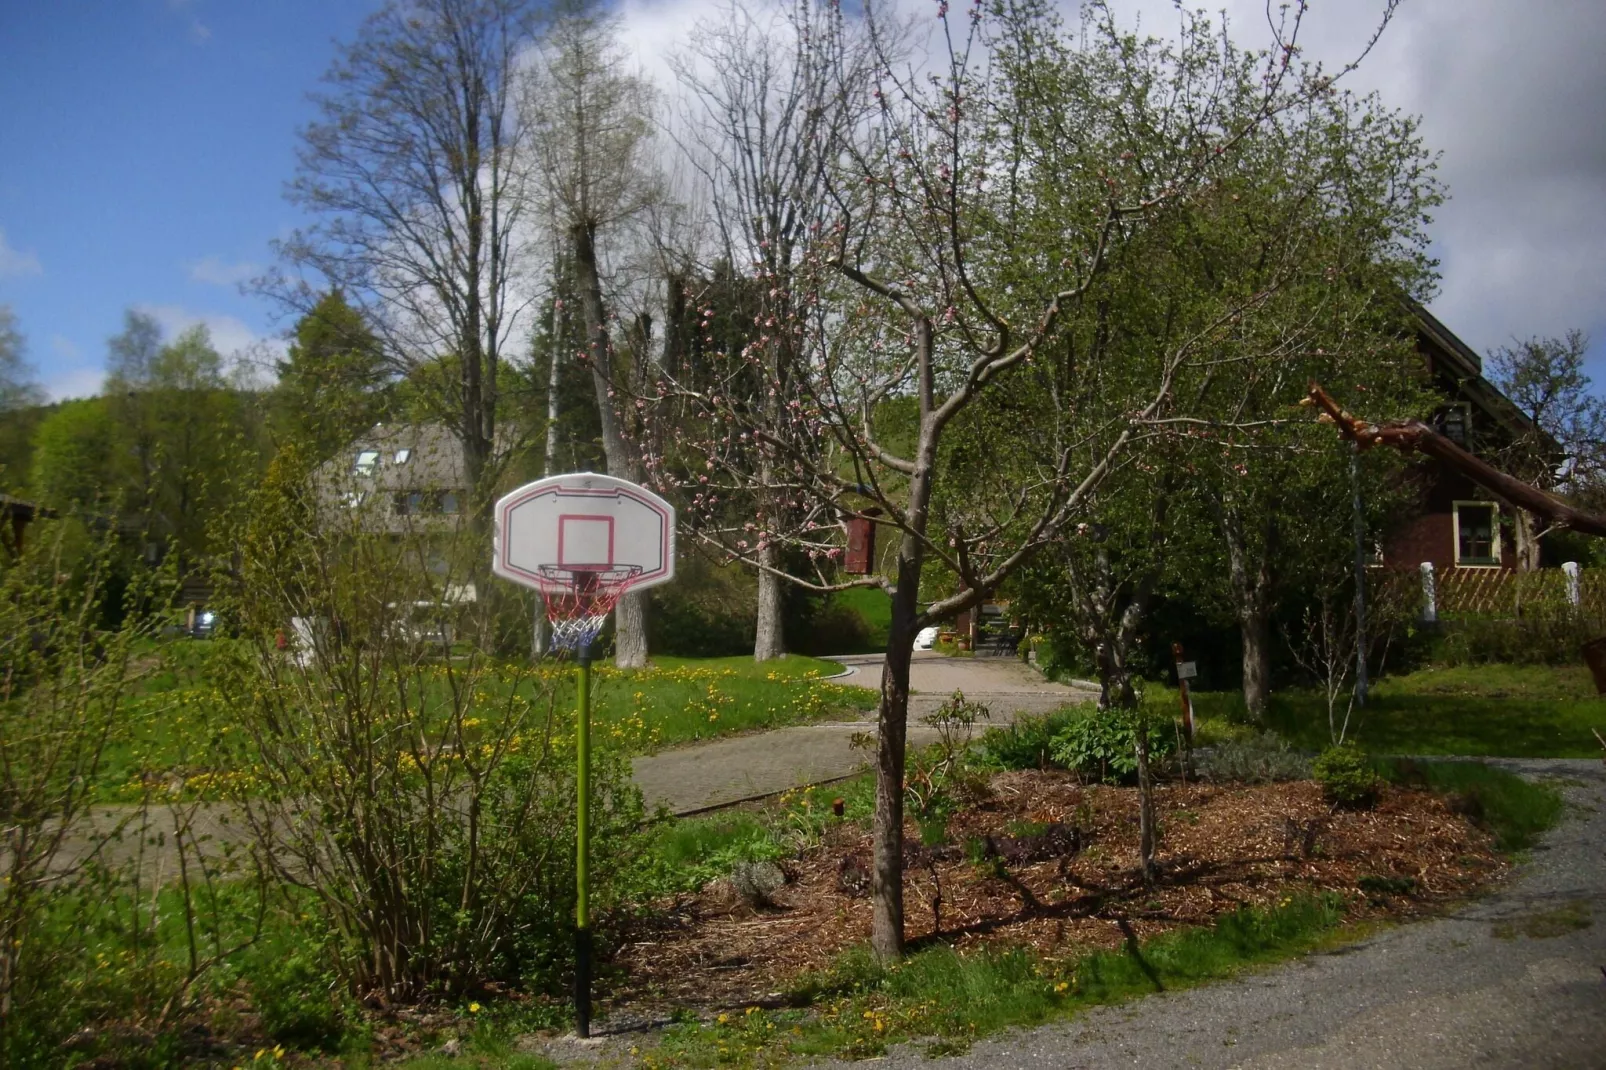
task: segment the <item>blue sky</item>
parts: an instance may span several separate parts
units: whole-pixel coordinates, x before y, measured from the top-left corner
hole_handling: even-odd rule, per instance
[[[171,331],[204,319],[226,352],[279,329],[264,302],[238,294],[237,283],[269,262],[269,241],[300,222],[281,192],[293,170],[297,128],[313,116],[307,96],[331,61],[334,39],[351,39],[372,0],[188,0],[119,0],[115,2],[0,0],[0,176],[0,302],[12,305],[42,380],[55,396],[94,392],[98,385],[107,337],[119,331],[124,308],[143,305]]]
[[[329,65],[336,40],[350,41],[375,0],[0,0],[0,303],[13,306],[43,384],[56,398],[97,391],[108,337],[119,331],[125,307],[143,307],[171,332],[205,321],[225,354],[277,336],[284,328],[266,302],[239,294],[238,283],[269,264],[271,240],[303,222],[281,195],[293,171],[297,129],[314,116],[307,96]],[[1354,81],[1423,119],[1422,134],[1443,154],[1440,173],[1453,194],[1431,230],[1444,277],[1433,311],[1480,353],[1516,338],[1582,328],[1594,337],[1591,366],[1598,387],[1606,387],[1606,62],[1606,4],[1598,0],[1408,0]],[[668,51],[686,42],[700,20],[718,20],[724,0],[618,0],[624,39],[645,72],[668,87]],[[1303,39],[1311,55],[1333,63],[1351,57],[1374,23],[1384,0],[1314,0]],[[1263,44],[1265,0],[1215,0],[1233,14],[1235,35]],[[1169,0],[1114,0],[1117,11],[1160,33],[1173,22]],[[925,11],[929,0],[892,0]]]

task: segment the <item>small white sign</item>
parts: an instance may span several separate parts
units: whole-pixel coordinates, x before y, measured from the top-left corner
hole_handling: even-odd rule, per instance
[[[1196,662],[1190,661],[1177,663],[1176,669],[1178,681],[1192,679],[1197,676],[1197,669]]]

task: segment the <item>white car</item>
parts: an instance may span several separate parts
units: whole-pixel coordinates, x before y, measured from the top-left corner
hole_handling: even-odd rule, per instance
[[[918,632],[914,642],[914,650],[929,650],[933,648],[938,636],[938,627],[930,626]]]

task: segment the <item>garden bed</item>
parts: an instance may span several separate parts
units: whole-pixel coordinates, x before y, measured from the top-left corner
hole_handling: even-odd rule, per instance
[[[1049,962],[1130,945],[1184,926],[1202,926],[1245,907],[1271,908],[1302,896],[1332,892],[1345,896],[1349,919],[1398,918],[1430,912],[1470,894],[1506,867],[1492,836],[1464,814],[1455,797],[1390,785],[1374,810],[1333,810],[1309,781],[1259,785],[1170,784],[1156,789],[1161,828],[1159,881],[1149,890],[1137,875],[1137,802],[1135,789],[1082,785],[1069,773],[1047,771],[997,773],[974,800],[950,819],[942,843],[923,847],[913,825],[906,830],[906,934],[915,946],[940,942],[966,951],[983,945],[1027,948]],[[803,976],[826,967],[869,936],[868,835],[859,823],[828,822],[818,843],[782,865],[788,880],[757,905],[737,893],[730,880],[715,881],[698,892],[661,902],[621,948],[614,968],[625,981],[609,1002],[633,1015],[652,1005],[707,1010],[784,1001]]]

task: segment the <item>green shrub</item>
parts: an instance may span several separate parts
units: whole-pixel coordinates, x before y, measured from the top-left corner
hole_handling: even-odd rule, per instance
[[[1351,742],[1331,746],[1322,752],[1312,764],[1312,774],[1329,801],[1340,806],[1352,808],[1364,808],[1375,804],[1380,784],[1379,777],[1367,757]]]
[[[852,605],[834,599],[827,602],[814,613],[805,624],[798,624],[799,633],[791,641],[797,652],[814,656],[833,654],[860,653],[874,649],[871,642],[871,626],[862,613]]]
[[[728,874],[740,863],[777,862],[790,853],[769,825],[749,813],[736,812],[711,816],[667,821],[646,833],[647,843],[637,862],[622,879],[624,888],[617,897],[623,900],[640,900],[698,889],[710,881]]]
[[[1578,614],[1557,614],[1513,619],[1468,619],[1443,622],[1438,635],[1428,644],[1428,656],[1434,663],[1450,666],[1504,663],[1523,665],[1561,665],[1577,663],[1580,645],[1602,633],[1603,623]]]
[[[1131,783],[1138,773],[1136,749],[1140,727],[1146,729],[1149,755],[1152,763],[1161,762],[1175,752],[1177,741],[1171,721],[1152,712],[1111,709],[1089,712],[1071,720],[1055,734],[1050,743],[1050,754],[1056,764],[1086,777],[1096,778],[1109,783]]]
[[[1268,731],[1243,738],[1227,738],[1206,751],[1197,752],[1196,763],[1198,772],[1208,779],[1225,782],[1256,783],[1305,779],[1311,775],[1311,759],[1293,748],[1276,733]]]
[[[1009,725],[989,728],[979,742],[976,754],[977,762],[987,768],[1004,770],[1041,769],[1058,764],[1051,753],[1053,739],[1073,721],[1086,716],[1085,710],[1079,707],[1067,707],[1041,716],[1024,716]]]

